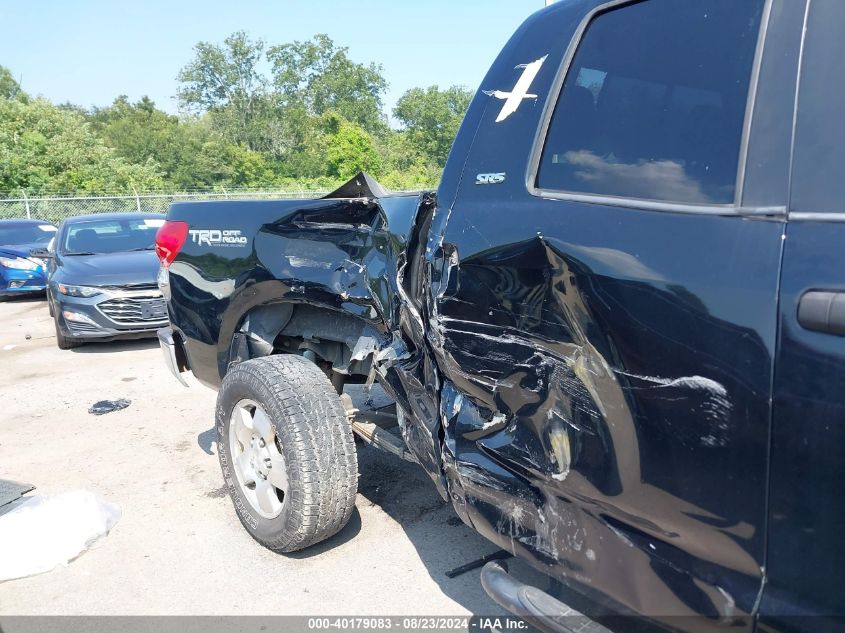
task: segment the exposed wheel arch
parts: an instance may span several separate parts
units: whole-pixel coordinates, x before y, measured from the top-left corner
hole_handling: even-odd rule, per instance
[[[229,356],[229,367],[245,360],[281,353],[304,354],[308,352],[319,358],[325,369],[351,376],[367,376],[370,370],[372,355],[384,341],[386,335],[378,330],[370,323],[354,315],[325,307],[293,302],[274,302],[254,307],[245,314],[233,338]]]

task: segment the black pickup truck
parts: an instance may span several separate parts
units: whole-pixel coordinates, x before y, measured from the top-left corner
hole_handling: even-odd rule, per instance
[[[394,196],[363,173],[324,199],[174,203],[157,239],[171,326],[159,334],[167,360],[177,377],[187,370],[219,392],[216,420],[221,467],[240,519],[256,540],[279,552],[301,549],[335,534],[349,518],[355,499],[357,463],[353,433],[420,464],[462,520],[491,541],[615,613],[640,615],[654,626],[687,631],[756,630],[769,632],[845,630],[845,458],[845,149],[845,2],[838,0],[563,0],[531,16],[506,44],[471,103],[436,192]],[[547,630],[565,630],[552,596],[522,584],[498,562],[483,569],[481,579],[492,598]],[[395,424],[360,422],[342,394],[345,383],[379,382],[396,402]]]

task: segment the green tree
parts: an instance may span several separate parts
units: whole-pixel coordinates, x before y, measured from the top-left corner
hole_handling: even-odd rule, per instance
[[[267,79],[259,70],[265,45],[264,40],[251,40],[244,31],[239,31],[226,38],[222,45],[202,41],[194,47],[195,55],[193,60],[179,72],[178,79],[182,84],[178,92],[178,96],[182,105],[193,111],[207,111],[217,115],[217,121],[225,124],[225,129],[231,140],[257,150],[261,144],[256,129],[256,122],[267,112],[271,105],[267,98]]]
[[[267,56],[272,65],[274,85],[282,103],[288,106],[303,105],[308,113],[315,116],[321,116],[328,112],[337,112],[344,118],[371,133],[382,131],[386,127],[382,100],[388,85],[381,66],[374,63],[367,65],[354,62],[349,58],[347,47],[338,47],[326,34],[318,34],[308,41],[301,41],[270,47]]]
[[[26,99],[27,95],[21,89],[19,82],[15,80],[10,70],[4,66],[0,65],[0,98],[10,99],[21,98]]]
[[[73,103],[69,101],[65,101],[56,105],[59,109],[75,113],[87,120],[90,114],[89,110],[82,106]]]
[[[369,134],[365,137],[356,136],[358,143],[373,143],[372,136],[381,137],[390,134],[382,108],[382,101],[387,85],[380,66],[359,64],[350,59],[346,48],[336,46],[328,36],[318,35],[306,42],[295,42],[270,48],[266,55],[272,70],[272,82],[260,72],[265,43],[238,31],[220,44],[201,42],[196,46],[194,59],[179,73],[181,105],[197,113],[206,113],[212,128],[233,144],[241,145],[264,156],[264,166],[251,174],[272,174],[274,178],[322,178],[337,170],[337,163],[329,164],[327,157],[329,140],[337,133],[327,131],[325,116],[333,112]],[[341,137],[333,139],[335,157],[352,150],[350,146],[340,149],[341,139],[352,140],[353,135],[346,126]],[[156,156],[169,175],[171,171],[168,160]],[[255,166],[258,162],[253,156],[249,162]]]
[[[408,136],[408,141],[418,154],[424,155],[440,167],[444,165],[450,149],[473,95],[472,91],[456,85],[442,91],[436,86],[425,88],[411,88],[398,101],[393,113],[401,123]]]
[[[89,124],[78,113],[62,109],[41,98],[27,101],[0,98],[0,190],[26,190],[31,193],[47,191],[60,191],[81,193],[111,191],[129,191],[134,187],[144,189],[160,187],[164,182],[158,167],[153,161],[132,163],[119,156],[96,135]]]
[[[132,105],[125,96],[119,96],[110,107],[95,110],[90,116],[93,128],[120,156],[133,163],[155,162],[159,165],[168,184],[181,189],[198,189],[220,186],[257,186],[269,184],[275,177],[270,162],[265,154],[232,143],[212,128],[208,120],[197,117],[180,118],[163,112],[146,96]]]
[[[241,146],[232,146],[229,150],[230,157],[229,161],[232,171],[229,183],[235,186],[248,187],[256,187],[268,184],[273,178],[273,173],[269,162],[264,154],[250,150]]]
[[[366,171],[377,176],[381,170],[381,159],[377,151],[372,137],[360,126],[335,113],[328,113],[325,118],[328,135],[326,154],[328,165],[328,175],[337,177],[343,180],[349,179],[360,171]]]
[[[439,181],[443,166],[438,166],[431,158],[418,150],[409,140],[407,131],[390,130],[388,134],[378,137],[378,150],[383,162],[382,174],[379,179],[382,184],[390,189],[397,190],[409,190],[423,188],[435,188]]]
[[[183,121],[156,108],[154,102],[145,97],[133,104],[124,96],[118,96],[111,106],[94,110],[89,117],[94,131],[120,156],[132,163],[143,163],[151,160],[159,165],[167,182],[179,188],[207,187],[216,184],[220,179],[219,170],[209,168],[201,159],[203,145],[211,140],[213,134],[210,127],[193,118]]]
[[[118,96],[111,106],[94,109],[89,118],[93,128],[109,145],[117,150],[118,154],[133,162],[143,162],[151,158],[161,163],[164,168],[164,162],[169,162],[165,150],[171,136],[178,126],[178,120],[155,108],[155,104],[146,96],[133,105],[125,95]]]
[[[96,192],[161,187],[189,189],[271,185],[330,188],[361,170],[369,171],[392,189],[434,188],[472,94],[461,87],[409,89],[393,111],[402,128],[390,129],[382,107],[387,85],[381,65],[353,62],[346,47],[338,46],[326,35],[267,48],[265,42],[237,31],[220,43],[199,42],[195,47],[193,58],[179,73],[179,100],[187,113],[176,117],[161,110],[147,96],[134,103],[120,95],[111,105],[89,111],[71,103],[54,105],[43,99],[29,99],[10,71],[0,65],[0,189],[26,189],[30,193],[53,190]]]
[[[277,162],[279,174],[285,178],[302,179],[323,177],[327,175],[327,146],[329,135],[325,121],[321,118],[315,117],[308,114],[303,107],[287,107],[285,120],[290,130],[289,138],[290,146]]]

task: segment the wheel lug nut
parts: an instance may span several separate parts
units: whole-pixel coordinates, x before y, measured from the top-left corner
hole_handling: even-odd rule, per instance
[[[265,447],[266,444],[264,439],[262,438],[263,439],[259,439],[258,443],[261,448]]]

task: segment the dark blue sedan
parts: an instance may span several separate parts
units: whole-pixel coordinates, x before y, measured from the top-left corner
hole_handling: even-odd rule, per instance
[[[123,212],[77,216],[65,219],[60,226],[56,239],[47,253],[49,273],[48,305],[55,320],[57,343],[62,350],[76,347],[84,342],[109,341],[121,338],[154,337],[158,328],[165,326],[168,321],[166,305],[157,283],[159,262],[154,251],[157,228],[164,224],[164,217],[158,214]]]
[[[0,220],[0,300],[10,296],[40,292],[46,289],[46,268],[43,261],[31,255],[32,249],[44,249],[56,234],[57,228],[53,225],[40,220],[28,219],[17,219],[13,220]]]

